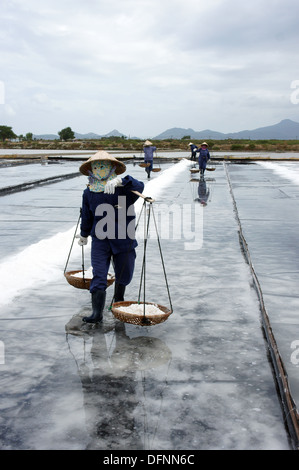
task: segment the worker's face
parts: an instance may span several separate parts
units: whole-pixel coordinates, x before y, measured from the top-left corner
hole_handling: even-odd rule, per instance
[[[104,161],[93,162],[92,165],[92,171],[97,177],[101,179],[107,177],[110,172],[112,168],[112,164],[110,161],[106,161],[102,160]]]

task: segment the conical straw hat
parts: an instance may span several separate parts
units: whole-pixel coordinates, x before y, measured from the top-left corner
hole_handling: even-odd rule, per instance
[[[89,175],[88,171],[92,171],[91,164],[93,162],[104,160],[107,160],[112,162],[115,167],[116,167],[115,172],[118,175],[124,173],[126,170],[126,165],[105,151],[98,151],[98,152],[81,165],[79,169],[82,174],[87,176]]]

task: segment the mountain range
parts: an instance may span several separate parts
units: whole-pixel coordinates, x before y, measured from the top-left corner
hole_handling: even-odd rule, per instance
[[[197,140],[202,139],[224,140],[229,138],[234,139],[268,140],[272,139],[279,140],[297,140],[299,137],[299,123],[289,119],[285,119],[278,123],[270,126],[262,127],[251,130],[245,130],[237,132],[227,133],[222,133],[208,129],[200,131],[196,131],[190,128],[171,128],[163,132],[155,137],[151,137],[152,140],[178,139],[188,136],[188,138]],[[76,138],[81,140],[86,139],[88,140],[114,136],[118,137],[127,136],[115,129],[114,130],[104,135],[93,133],[82,134],[74,132]],[[33,135],[35,139],[55,140],[55,139],[59,140],[59,136],[54,134]],[[138,137],[133,138],[138,139]]]
[[[274,125],[259,128],[251,130],[246,130],[230,133],[222,133],[208,129],[200,131],[195,131],[190,128],[185,129],[183,128],[172,128],[167,130],[155,137],[155,139],[159,140],[170,139],[168,138],[180,139],[183,137],[188,136],[192,139],[211,139],[215,140],[236,139],[267,140],[273,139],[280,140],[297,140],[299,137],[299,123],[296,122],[289,119],[286,119]]]
[[[118,130],[114,129],[114,130],[105,135],[101,135],[91,132],[86,134],[82,134],[75,132],[74,131],[75,137],[75,138],[81,140],[85,140],[100,139],[104,137],[120,137],[125,136],[126,138],[125,134],[120,133]],[[33,138],[39,140],[39,139],[50,140],[58,140],[60,139],[58,135],[54,134],[45,134],[37,135],[33,134]]]

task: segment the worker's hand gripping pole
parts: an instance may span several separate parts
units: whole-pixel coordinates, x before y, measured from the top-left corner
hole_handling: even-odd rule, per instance
[[[132,190],[131,192],[139,196],[140,197],[141,197],[147,202],[152,203],[156,201],[153,198],[145,196],[141,193],[137,191]]]

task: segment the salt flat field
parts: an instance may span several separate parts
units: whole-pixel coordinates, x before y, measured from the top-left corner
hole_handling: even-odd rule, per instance
[[[299,400],[298,240],[299,218],[299,162],[284,162],[257,162],[246,164],[217,161],[214,171],[206,171],[204,182],[190,172],[193,162],[187,159],[156,164],[162,169],[147,180],[145,170],[131,160],[125,172],[145,182],[144,194],[154,198],[153,209],[156,216],[169,291],[167,291],[155,229],[151,227],[147,248],[146,279],[146,301],[168,306],[170,293],[173,312],[165,322],[150,326],[131,325],[117,320],[109,308],[114,288],[108,286],[104,322],[97,326],[83,324],[82,317],[92,311],[89,291],[70,286],[63,275],[80,212],[82,194],[88,179],[82,175],[0,196],[0,274],[1,278],[0,311],[0,378],[2,393],[0,425],[0,449],[5,450],[189,450],[290,450],[298,447],[295,422],[291,422],[285,396],[279,392],[280,382],[264,328],[263,312],[253,276],[258,280],[264,305],[286,374],[295,417]],[[78,171],[79,161],[61,161],[0,168],[0,188]],[[142,225],[137,232],[138,242],[135,275],[126,292],[126,300],[137,300],[141,277],[144,240]],[[81,269],[82,249],[74,243],[67,269]],[[83,254],[86,267],[90,266],[90,240]],[[137,218],[145,209],[140,198],[135,205]],[[240,229],[250,255],[249,261],[240,242]]]

